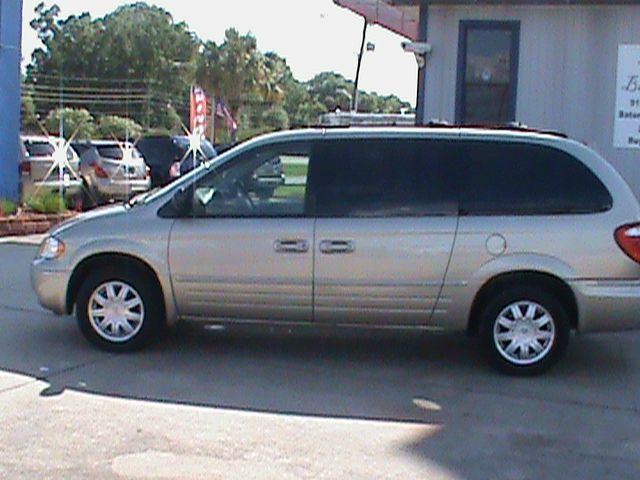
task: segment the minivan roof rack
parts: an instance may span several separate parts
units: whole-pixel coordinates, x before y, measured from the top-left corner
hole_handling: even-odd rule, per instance
[[[568,138],[568,136],[564,133],[552,130],[540,129],[530,127],[523,123],[519,122],[514,122],[482,124],[452,124],[446,121],[435,119],[437,120],[432,120],[425,126],[431,128],[459,128],[470,129],[493,130],[516,131],[543,134],[564,138]]]
[[[368,124],[350,125],[326,125],[322,124],[317,126],[317,128],[328,129],[372,128],[383,128],[387,127],[406,128],[439,128],[462,129],[477,129],[484,130],[507,131],[527,132],[548,135],[563,138],[568,138],[568,135],[562,132],[551,130],[534,128],[520,122],[514,122],[483,124],[468,124],[450,123],[445,120],[433,119],[426,124],[422,126],[394,125],[396,124],[382,125],[372,125]]]

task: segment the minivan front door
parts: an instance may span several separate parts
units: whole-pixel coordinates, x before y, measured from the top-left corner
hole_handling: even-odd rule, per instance
[[[427,326],[435,308],[447,308],[438,301],[451,254],[457,227],[457,207],[452,190],[452,179],[447,174],[449,167],[442,153],[446,151],[445,142],[407,138],[383,140],[326,140],[318,150],[319,161],[314,164],[310,181],[317,215],[315,242],[316,246],[314,274],[314,317],[317,322],[340,324],[374,324],[380,326]]]
[[[305,198],[308,157],[306,144],[284,143],[254,148],[197,180],[192,190],[191,210],[188,215],[175,221],[170,237],[169,260],[175,298],[181,317],[199,319],[231,319],[255,321],[312,321],[313,219],[305,217]]]

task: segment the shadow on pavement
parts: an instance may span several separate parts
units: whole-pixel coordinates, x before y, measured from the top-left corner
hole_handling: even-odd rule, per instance
[[[353,333],[311,334],[262,331],[209,331],[198,325],[185,325],[157,344],[139,353],[116,355],[97,351],[83,340],[72,318],[58,318],[38,310],[0,309],[0,370],[26,375],[48,383],[40,395],[52,397],[71,389],[103,396],[281,414],[415,423],[418,433],[410,442],[396,446],[399,453],[443,466],[459,478],[628,478],[639,471],[640,442],[639,400],[640,356],[637,333],[575,337],[564,361],[545,376],[526,379],[501,376],[486,367],[475,340],[458,335],[415,336]]]

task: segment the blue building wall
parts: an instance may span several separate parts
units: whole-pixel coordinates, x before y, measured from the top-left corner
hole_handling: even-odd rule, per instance
[[[20,116],[20,84],[22,0],[0,0],[0,198],[5,198],[17,200],[19,180],[18,171]]]

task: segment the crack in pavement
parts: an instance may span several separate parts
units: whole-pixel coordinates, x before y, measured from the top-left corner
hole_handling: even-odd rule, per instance
[[[2,310],[14,312],[26,313],[45,314],[45,315],[51,313],[44,310],[38,310],[30,308],[24,307],[20,307],[5,305],[0,304],[0,310]]]

